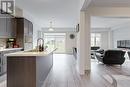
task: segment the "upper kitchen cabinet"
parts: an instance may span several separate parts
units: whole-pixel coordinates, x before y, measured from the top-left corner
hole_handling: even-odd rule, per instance
[[[6,24],[6,18],[2,18],[1,16],[0,21],[0,38],[4,38],[7,37],[7,33]]]
[[[16,24],[17,28],[16,26],[17,31],[16,40],[20,47],[24,48],[24,50],[28,50],[33,49],[33,26],[32,22],[24,18],[16,18]]]
[[[12,16],[7,14],[3,15],[0,14],[0,38],[10,38],[15,37],[16,33],[15,26],[15,22],[13,17]]]
[[[29,22],[29,35],[33,35],[33,26],[32,22]]]
[[[16,37],[16,29],[15,18],[11,17],[7,17],[6,20],[6,28],[8,35],[7,33],[8,37],[13,37],[11,38]]]
[[[23,21],[24,25],[24,34],[28,35],[29,33],[29,21],[27,19],[23,19],[24,23]]]
[[[27,35],[32,35],[33,33],[33,26],[32,22],[26,19],[24,19],[24,34]]]

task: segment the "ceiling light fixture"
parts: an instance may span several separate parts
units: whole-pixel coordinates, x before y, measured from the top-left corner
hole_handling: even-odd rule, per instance
[[[52,26],[52,20],[50,23],[49,31],[54,31],[53,27]]]

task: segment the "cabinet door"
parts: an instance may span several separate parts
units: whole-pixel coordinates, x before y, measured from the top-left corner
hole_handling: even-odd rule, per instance
[[[0,18],[0,36],[1,38],[6,37],[7,37],[6,22],[6,18]]]
[[[0,54],[0,67],[2,64],[2,51]]]
[[[3,65],[2,58],[3,56],[1,51],[0,54],[0,75],[3,74]]]
[[[29,21],[29,35],[33,35],[33,26],[32,22]]]
[[[6,69],[7,61],[6,63],[7,59],[5,55],[4,57],[4,52],[2,52],[1,61],[2,62],[1,69],[2,72],[0,73],[2,74],[6,73]]]
[[[8,36],[8,37],[12,37],[11,36],[12,30],[11,32],[12,27],[11,22],[11,18],[6,18],[6,28]]]
[[[2,52],[1,55],[1,66],[2,74],[6,72],[5,69],[6,71],[6,57],[4,56],[4,52]]]
[[[11,18],[11,22],[12,26],[11,31],[11,35],[12,37],[16,37],[16,19],[15,18]]]
[[[29,34],[29,27],[28,20],[26,19],[24,19],[24,34],[27,35]]]
[[[7,29],[8,37],[15,37],[16,35],[15,25],[15,21],[14,18],[10,17],[9,16],[6,20],[8,21],[6,22],[7,24],[6,23],[7,27],[6,26]]]

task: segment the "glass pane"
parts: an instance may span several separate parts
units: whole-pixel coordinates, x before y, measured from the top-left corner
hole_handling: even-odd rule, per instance
[[[101,34],[99,33],[91,33],[91,46],[101,46]]]
[[[101,35],[102,34],[98,33],[96,35],[96,46],[101,46]]]
[[[48,46],[49,49],[53,49],[56,48],[58,49],[54,52],[57,53],[65,53],[65,40],[66,34],[64,33],[45,33],[44,36],[45,41],[45,45]]]
[[[61,37],[57,38],[56,39],[56,44],[55,42],[56,48],[58,48],[56,52],[58,53],[62,53],[65,52],[65,38],[63,37],[59,38]]]

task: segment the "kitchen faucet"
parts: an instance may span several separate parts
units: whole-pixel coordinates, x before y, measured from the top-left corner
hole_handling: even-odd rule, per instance
[[[37,41],[37,45],[38,51],[41,51],[39,52],[44,51],[44,39],[42,38],[38,38]],[[42,41],[42,44],[41,42],[39,46],[39,41]]]

